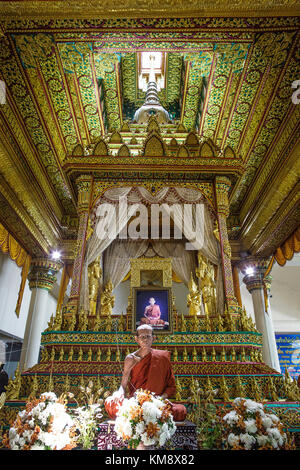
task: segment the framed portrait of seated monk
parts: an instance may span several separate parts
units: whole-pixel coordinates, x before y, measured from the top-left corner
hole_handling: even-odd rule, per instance
[[[142,325],[147,324],[152,326],[156,333],[166,333],[170,334],[172,327],[172,310],[171,305],[172,293],[170,287],[151,287],[137,287],[133,288],[133,330]]]

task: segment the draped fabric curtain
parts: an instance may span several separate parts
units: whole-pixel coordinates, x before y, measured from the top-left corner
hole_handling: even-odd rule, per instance
[[[182,232],[189,241],[186,245],[188,248],[187,253],[193,249],[197,249],[212,263],[217,266],[216,286],[217,308],[219,313],[223,315],[224,309],[224,301],[223,276],[221,254],[220,246],[214,234],[214,230],[213,221],[205,204],[198,204],[189,210],[184,210],[184,223],[182,228]],[[173,219],[175,227],[178,223],[181,230],[180,214],[181,210],[179,205],[175,204],[174,207]],[[182,269],[180,265],[178,269]],[[190,278],[190,271],[188,275]]]
[[[188,245],[180,239],[175,239],[166,241],[156,240],[153,246],[160,257],[173,257],[173,268],[175,272],[187,286],[190,279],[191,272],[195,272],[196,265],[195,250],[200,250],[211,262],[217,266],[217,276],[216,283],[218,311],[223,314],[224,306],[224,298],[222,272],[221,255],[219,244],[213,232],[213,222],[207,205],[203,203],[203,197],[200,192],[189,188],[163,188],[153,196],[145,187],[129,188],[114,188],[107,190],[101,199],[101,205],[107,205],[106,232],[110,237],[98,237],[96,226],[103,228],[103,224],[97,215],[97,207],[94,216],[94,232],[88,242],[82,276],[81,287],[80,303],[87,311],[89,306],[88,297],[89,292],[88,285],[88,266],[101,254],[105,252],[104,259],[104,284],[110,278],[114,287],[120,283],[128,272],[130,267],[130,258],[141,256],[147,250],[148,240],[117,240],[112,244],[113,239],[122,232],[135,211],[130,212],[127,208],[119,204],[120,197],[127,197],[128,208],[134,209],[134,204],[147,204],[168,203],[172,210],[170,214],[174,222],[174,227],[178,233],[182,232],[188,241]],[[115,214],[119,221],[116,231]],[[184,222],[182,225],[182,217],[184,213]],[[182,209],[185,202],[184,212]],[[195,241],[195,232],[197,236]]]
[[[200,192],[191,188],[173,188],[166,187],[161,189],[154,195],[149,192],[145,187],[135,187],[133,188],[112,188],[107,190],[101,198],[101,201],[108,202],[117,203],[120,196],[127,196],[128,202],[133,203],[144,202],[149,204],[156,203],[161,203],[165,202],[170,204],[178,202],[181,203],[198,203],[205,200]]]
[[[62,272],[58,297],[56,311],[58,312],[61,308],[63,304],[64,298],[67,288],[69,281],[72,277],[73,271],[73,265],[68,264],[64,264],[64,266]]]
[[[277,249],[275,253],[275,259],[280,266],[284,266],[286,262],[292,259],[294,255],[294,253],[299,253],[300,251],[300,225],[285,242],[279,247]]]
[[[110,278],[115,288],[123,280],[130,270],[130,258],[138,258],[144,255],[147,257],[147,252],[149,248],[149,240],[116,240],[104,251],[103,262],[103,281],[105,285]],[[150,242],[153,249],[153,254],[165,258],[171,257],[173,270],[183,283],[187,286],[190,279],[191,272],[195,273],[196,265],[196,258],[195,251],[186,251],[182,240],[177,241],[173,240],[166,240],[164,241],[156,240]]]
[[[170,257],[172,258],[172,267],[175,273],[183,282],[187,287],[190,279],[191,273],[195,273],[196,265],[196,258],[195,251],[186,251],[183,240],[157,241],[156,240],[152,242],[153,249],[159,256],[167,258]]]
[[[22,267],[21,277],[21,281],[18,296],[17,302],[15,310],[17,317],[19,317],[23,296],[24,291],[29,270],[31,262],[31,257],[21,246],[9,233],[1,223],[0,226],[0,248],[3,253],[9,254],[10,258],[16,263],[18,267]]]
[[[96,218],[95,228],[87,244],[86,254],[82,274],[80,296],[80,306],[83,306],[87,312],[89,309],[89,295],[88,272],[88,267],[98,256],[102,254],[105,250],[112,242],[118,234],[126,225],[128,221],[128,214],[124,207],[120,204],[116,206],[110,204],[106,204],[105,218],[103,221],[100,216]],[[120,197],[127,195],[131,188],[117,188]],[[116,220],[118,220],[118,224],[116,224]]]
[[[106,284],[110,278],[114,287],[117,287],[122,281],[126,275],[130,270],[130,258],[138,258],[144,254],[148,247],[148,240],[133,240],[130,239],[126,240],[116,240],[105,250],[103,258],[103,283]]]
[[[30,267],[31,261],[31,257],[30,255],[26,255],[26,257],[23,266],[22,264],[21,281],[19,289],[17,302],[15,310],[17,317],[19,317],[24,292],[28,275]]]

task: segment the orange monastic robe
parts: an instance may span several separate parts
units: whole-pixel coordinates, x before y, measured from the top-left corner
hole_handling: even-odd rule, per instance
[[[132,397],[135,391],[141,388],[145,390],[148,390],[158,395],[167,394],[168,398],[172,397],[175,394],[176,390],[175,380],[170,361],[170,353],[167,351],[150,349],[152,351],[132,368],[129,380],[129,396]],[[182,421],[185,419],[187,412],[185,406],[180,404],[172,404],[172,413],[175,421]]]
[[[159,305],[155,304],[156,305],[150,305],[145,308],[144,316],[150,320],[150,322],[153,321],[155,322],[157,320],[161,317],[161,313]]]

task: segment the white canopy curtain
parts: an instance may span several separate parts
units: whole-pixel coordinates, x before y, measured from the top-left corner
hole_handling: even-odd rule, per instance
[[[101,217],[97,217],[95,223],[93,232],[88,242],[86,251],[85,260],[83,266],[80,295],[80,307],[83,307],[85,311],[89,311],[89,294],[88,271],[88,267],[97,257],[103,253],[106,248],[110,245],[113,240],[112,234],[114,237],[125,227],[128,221],[128,213],[121,204],[116,206],[106,204],[107,211],[107,215],[105,219],[107,224],[106,229],[107,237],[99,237],[99,233],[97,229],[99,223],[101,224]],[[131,188],[117,188],[118,190],[119,197],[123,197],[127,195]],[[116,227],[116,220],[115,216],[117,216],[119,221],[119,226]],[[103,225],[99,226],[103,228]]]
[[[103,238],[99,238],[95,229],[88,243],[83,270],[81,286],[80,304],[88,311],[88,265],[91,263],[111,245],[113,238],[117,236],[127,224],[132,214],[119,204],[119,198],[126,196],[128,207],[133,204],[158,204],[166,203],[173,206],[173,212],[171,216],[174,221],[174,225],[181,229],[186,239],[190,241],[194,239],[193,229],[195,225],[195,210],[185,211],[185,222],[181,228],[181,217],[180,204],[202,205],[204,198],[199,191],[189,188],[163,188],[154,196],[144,187],[113,188],[106,191],[99,202],[103,204],[108,203],[106,232],[114,236]],[[224,298],[220,248],[213,232],[213,223],[208,207],[204,204],[204,211],[197,211],[197,215],[201,218],[199,225],[203,233],[203,243],[200,250],[210,261],[218,266],[217,277],[217,303],[219,312],[223,314],[224,304]],[[191,269],[193,255],[191,250],[184,250],[187,255],[175,256],[174,245],[156,242],[156,247],[160,252],[162,256],[170,256],[174,257],[173,269],[186,284],[189,282],[191,271],[195,273],[195,268]],[[121,258],[126,252],[130,253],[136,249],[134,257],[141,256],[146,247],[142,244],[133,239],[131,244],[129,239],[119,241],[111,251],[120,255],[115,258]],[[111,266],[106,272],[110,271],[110,276],[114,278],[115,282],[111,279],[115,287],[127,274],[128,262],[119,260],[119,267],[120,271],[118,274],[118,266]],[[97,215],[97,206],[94,211],[93,218],[94,228],[99,223],[100,219]],[[177,253],[184,249],[184,245],[181,240],[173,240],[178,246]],[[115,211],[120,224],[116,231],[114,216]],[[105,260],[110,258],[108,253]]]
[[[153,250],[153,254],[165,258],[172,257],[172,266],[176,274],[184,283],[187,287],[190,279],[191,272],[195,273],[196,263],[196,256],[194,251],[186,251],[184,245],[185,242],[181,240],[156,240],[149,242],[148,240],[114,240],[104,252],[103,267],[103,281],[105,285],[110,278],[115,288],[130,271],[130,258],[138,258],[143,255],[147,257],[147,253],[150,242]]]
[[[183,232],[187,240],[194,240],[194,231],[196,228],[196,224],[195,219],[198,218],[198,225],[203,229],[202,237],[198,237],[200,241],[192,242],[190,249],[194,246],[196,248],[212,263],[217,266],[216,286],[217,310],[220,314],[223,314],[224,310],[223,270],[222,272],[221,252],[219,244],[213,232],[213,222],[206,206],[204,205],[202,211],[197,211],[197,214],[192,210],[184,212],[184,223]],[[178,205],[174,205],[174,225],[176,225],[180,217],[180,210]]]
[[[111,280],[114,287],[119,285],[130,270],[130,258],[138,258],[144,254],[148,247],[148,240],[133,240],[130,239],[126,240],[114,240],[104,252],[103,263],[103,282],[105,286],[109,279]]]
[[[171,241],[163,240],[156,240],[152,242],[153,249],[155,253],[162,257],[167,258],[172,257],[172,267],[177,276],[181,279],[187,287],[190,280],[191,272],[195,274],[196,264],[196,258],[195,251],[189,251],[185,250],[185,242],[181,240],[169,240]]]

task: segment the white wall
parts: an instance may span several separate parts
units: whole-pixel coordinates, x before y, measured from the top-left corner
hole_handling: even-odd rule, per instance
[[[14,261],[12,261],[9,255],[0,252],[0,330],[3,337],[6,335],[16,337],[22,340],[24,336],[26,321],[30,302],[31,294],[29,287],[28,281],[26,282],[19,318],[17,316],[15,311],[21,279],[21,273],[22,269],[18,267]],[[48,294],[47,312],[46,312],[43,330],[45,329],[52,313],[55,313],[56,309],[58,289],[58,285],[55,285],[53,291]],[[58,283],[61,275],[58,272]]]
[[[113,291],[113,295],[115,296],[115,300],[114,307],[112,313],[115,314],[122,314],[120,313],[126,314],[126,312],[128,304],[128,297],[130,293],[130,280],[126,280],[126,281],[120,283]]]
[[[43,331],[47,328],[48,322],[52,314],[54,314],[55,316],[57,304],[57,299],[53,294],[52,296],[52,292],[50,292],[48,293],[47,312],[45,318],[43,329]]]
[[[187,301],[188,289],[183,283],[179,283],[173,282],[172,288],[174,296],[175,296],[175,305],[177,312],[179,315],[183,314],[187,314],[189,313],[189,309],[187,305]]]
[[[21,279],[21,273],[22,269],[18,267],[14,261],[12,261],[9,255],[0,252],[0,330],[10,335],[12,335],[22,339],[24,335],[26,320],[30,301],[31,293],[27,281],[25,286],[21,308],[19,318],[18,318],[15,311]]]
[[[276,263],[273,268],[271,273],[272,279],[270,304],[271,306],[273,320],[276,332],[295,333],[300,333],[300,254],[297,254],[291,261],[287,262],[285,266],[281,267]]]
[[[276,263],[274,264],[271,272],[272,280],[270,294],[270,302],[271,310],[275,333],[300,333],[300,253],[295,255],[291,261],[287,262],[285,266],[281,267]],[[242,282],[243,276],[240,272],[240,287],[243,306],[245,306],[247,313],[254,319],[254,313],[251,295],[247,290],[246,285]]]

